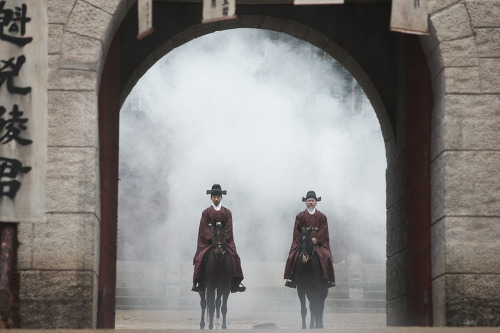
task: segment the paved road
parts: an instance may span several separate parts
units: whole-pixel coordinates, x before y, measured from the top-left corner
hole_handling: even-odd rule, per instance
[[[198,329],[200,320],[200,311],[189,310],[169,311],[150,311],[128,310],[116,310],[116,329]],[[248,313],[229,310],[227,317],[227,325],[229,329],[250,329],[258,327],[274,327],[280,329],[301,329],[301,320],[299,310],[295,313],[262,313],[256,312]],[[386,327],[386,313],[356,314],[329,313],[324,313],[324,324],[325,328],[365,328]],[[308,323],[309,317],[306,318]]]

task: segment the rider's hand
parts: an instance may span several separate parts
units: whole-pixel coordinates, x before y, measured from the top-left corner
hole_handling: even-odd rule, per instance
[[[312,240],[313,244],[317,244],[318,242],[316,238],[312,238]]]

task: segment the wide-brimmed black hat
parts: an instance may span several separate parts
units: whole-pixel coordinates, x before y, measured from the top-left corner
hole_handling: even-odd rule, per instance
[[[218,184],[214,184],[211,190],[207,190],[207,194],[209,194],[212,196],[220,196],[228,194],[226,190],[221,190],[221,186]]]
[[[304,202],[308,199],[312,198],[313,199],[314,199],[319,202],[320,200],[321,202],[321,197],[316,197],[316,193],[313,191],[308,191],[305,198],[304,196],[302,199],[303,203]]]

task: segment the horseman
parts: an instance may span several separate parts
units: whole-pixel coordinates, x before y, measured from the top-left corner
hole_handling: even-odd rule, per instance
[[[321,201],[321,197],[316,197],[315,191],[310,191],[301,199],[306,205],[306,210],[299,213],[296,217],[293,232],[293,237],[291,246],[284,273],[284,278],[286,279],[285,286],[292,288],[296,288],[296,284],[294,280],[294,273],[299,251],[298,246],[298,238],[301,232],[302,228],[306,228],[307,230],[311,230],[312,241],[315,246],[315,253],[319,260],[322,271],[322,275],[323,279],[329,288],[335,286],[335,278],[333,266],[333,261],[329,241],[329,235],[327,217],[316,208],[317,202]]]
[[[221,205],[222,196],[228,192],[221,190],[220,184],[214,184],[211,190],[207,190],[207,194],[211,195],[212,205],[202,212],[198,235],[197,250],[193,260],[194,268],[192,291],[199,292],[205,290],[204,273],[204,259],[205,255],[211,248],[212,232],[217,222],[221,222],[224,227],[227,239],[227,250],[230,255],[233,268],[233,277],[231,289],[232,293],[245,291],[246,287],[242,285],[243,275],[240,259],[237,253],[233,237],[233,233],[232,214],[230,210]]]

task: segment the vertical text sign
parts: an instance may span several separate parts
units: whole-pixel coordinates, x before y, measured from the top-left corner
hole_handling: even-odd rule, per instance
[[[235,19],[236,17],[235,13],[236,9],[236,5],[235,0],[203,0],[203,16],[202,23],[208,23],[218,21],[231,19]]]
[[[0,222],[32,222],[45,220],[45,181],[47,150],[47,82],[48,72],[47,41],[48,37],[47,6],[46,0],[0,0]]]
[[[428,19],[427,0],[392,0],[390,28],[392,31],[396,31],[413,34],[429,34],[428,29]]]
[[[153,8],[152,0],[138,0],[138,34],[136,38],[141,39],[147,36],[153,32],[152,19],[152,14]]]

